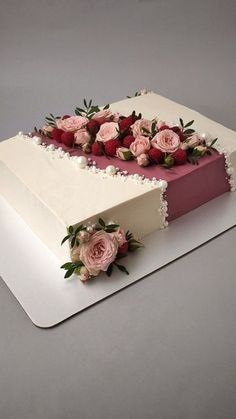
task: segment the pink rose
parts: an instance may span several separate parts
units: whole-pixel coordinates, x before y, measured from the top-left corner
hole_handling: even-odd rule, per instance
[[[119,130],[119,126],[118,123],[114,122],[107,122],[103,124],[102,124],[96,136],[96,141],[106,142],[112,139],[115,139],[118,135]]]
[[[88,143],[90,141],[91,137],[89,133],[86,128],[83,128],[75,132],[74,136],[75,140],[75,143],[81,145]]]
[[[64,119],[57,120],[57,126],[58,128],[68,132],[74,132],[81,129],[82,128],[84,128],[88,122],[89,121],[88,118],[80,116],[71,116],[71,117]]]
[[[118,243],[119,248],[121,246],[125,243],[127,242],[125,235],[125,231],[119,227],[118,230],[113,233],[111,233],[111,234],[114,240],[115,239]]]
[[[108,108],[109,109],[104,109],[99,111],[92,116],[92,120],[93,119],[97,120],[100,124],[102,124],[110,119],[112,114],[111,110]]]
[[[147,152],[150,148],[150,142],[148,138],[143,136],[139,136],[141,137],[137,137],[133,143],[131,143],[130,148],[130,150],[135,157],[139,156],[139,155]]]
[[[137,162],[139,166],[144,166],[142,167],[148,166],[150,162],[148,158],[147,154],[142,154],[137,157]]]
[[[102,230],[96,232],[92,235],[90,240],[86,243],[80,245],[80,259],[88,270],[90,274],[94,276],[98,275],[100,271],[106,271],[111,263],[115,260],[118,249],[118,241],[113,239],[110,234]]]
[[[180,144],[180,140],[178,135],[173,131],[169,129],[164,129],[156,134],[151,141],[151,143],[153,147],[158,149],[165,153],[172,153],[176,151],[179,148]]]
[[[193,148],[199,145],[200,143],[200,139],[197,134],[193,134],[187,141],[187,145],[188,143],[189,148]]]
[[[80,270],[79,276],[81,280],[81,281],[85,282],[86,281],[90,278],[90,274],[88,270],[85,266],[82,266]]]
[[[150,134],[151,132],[152,121],[145,119],[139,119],[135,121],[135,122],[131,127],[133,134],[134,138],[138,137],[148,135],[147,130]]]

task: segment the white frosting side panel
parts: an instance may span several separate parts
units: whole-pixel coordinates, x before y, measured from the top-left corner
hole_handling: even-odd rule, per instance
[[[71,158],[55,158],[54,154],[36,145],[29,139],[24,139],[18,136],[0,144],[0,156],[2,161],[0,165],[0,190],[2,194],[48,247],[62,260],[67,260],[68,249],[65,244],[62,248],[59,243],[67,233],[66,229],[69,225],[83,222],[90,219],[95,221],[100,216],[104,217],[106,221],[112,220],[117,221],[125,228],[130,230],[140,238],[149,233],[162,227],[163,221],[163,206],[162,189],[148,182],[139,183],[128,178],[106,176],[104,179],[100,173],[94,174],[84,169],[80,169]]]

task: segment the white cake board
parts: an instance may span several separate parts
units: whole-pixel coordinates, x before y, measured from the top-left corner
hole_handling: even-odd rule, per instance
[[[125,265],[130,272],[129,276],[115,271],[110,279],[105,275],[84,284],[75,277],[69,281],[63,278],[64,272],[59,268],[60,264],[57,259],[34,234],[24,222],[8,204],[4,199],[0,197],[1,248],[0,257],[0,273],[5,282],[35,325],[44,328],[51,327],[137,281],[145,276],[187,253],[230,228],[236,225],[236,193],[226,193],[220,197],[215,199],[186,215],[172,222],[168,229],[155,232],[144,239],[145,249],[124,259]]]

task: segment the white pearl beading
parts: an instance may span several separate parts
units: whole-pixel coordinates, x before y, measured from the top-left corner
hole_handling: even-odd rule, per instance
[[[51,158],[54,159],[67,158],[72,162],[77,165],[78,168],[82,170],[86,170],[93,174],[99,174],[103,178],[108,178],[112,177],[117,178],[125,182],[128,180],[131,180],[138,184],[143,184],[148,185],[150,189],[159,188],[161,192],[160,197],[161,204],[159,210],[161,217],[161,229],[167,227],[168,223],[166,219],[168,215],[167,210],[168,205],[165,196],[165,192],[168,185],[166,181],[161,179],[156,179],[154,176],[151,180],[143,175],[135,174],[131,174],[129,175],[127,171],[119,171],[119,169],[114,166],[109,165],[110,166],[109,170],[105,169],[101,169],[97,168],[95,164],[89,165],[90,161],[85,156],[81,165],[81,156],[70,156],[70,154],[62,149],[62,147],[56,147],[52,144],[48,145],[42,141],[40,137],[35,136],[31,137],[22,133],[18,133],[19,137],[28,141],[30,139],[34,145],[39,147],[46,152],[49,153]],[[85,160],[87,160],[87,165],[84,165]]]

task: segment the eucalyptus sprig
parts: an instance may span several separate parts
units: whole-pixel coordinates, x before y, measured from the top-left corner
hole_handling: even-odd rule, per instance
[[[79,262],[67,262],[60,267],[62,269],[66,270],[66,272],[64,276],[64,278],[68,278],[72,276],[73,273],[76,273],[78,275],[80,274],[80,270],[82,266],[84,266],[82,262],[78,261]]]
[[[58,116],[54,116],[54,115],[50,113],[49,116],[48,116],[45,118],[46,124],[52,126],[52,127],[56,127],[57,125],[57,120],[61,118]]]
[[[194,120],[189,121],[188,123],[184,124],[184,122],[182,118],[179,118],[180,124],[183,131],[183,134],[188,135],[190,135],[194,133],[196,131],[192,128],[188,128],[193,125],[194,121]]]
[[[91,98],[88,102],[85,98],[83,101],[84,108],[80,107],[76,107],[75,109],[75,113],[77,116],[81,116],[86,117],[89,119],[91,119],[95,114],[101,110],[99,106],[98,105],[94,105],[92,104],[92,100]],[[102,108],[103,110],[108,109],[110,105],[108,104]]]
[[[82,224],[81,224],[75,228],[73,225],[72,227],[72,225],[68,227],[68,233],[63,239],[61,243],[62,246],[67,240],[69,240],[70,246],[72,249],[75,245],[78,246],[79,244],[79,240],[78,236],[81,230],[86,230],[86,226],[85,226]]]

